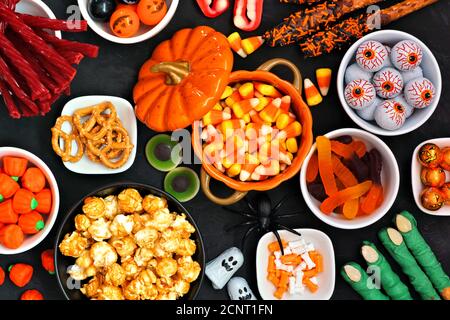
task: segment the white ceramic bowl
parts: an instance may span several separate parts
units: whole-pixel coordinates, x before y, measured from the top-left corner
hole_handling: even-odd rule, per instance
[[[125,44],[132,44],[141,42],[149,39],[153,37],[163,30],[166,27],[173,17],[178,6],[180,0],[166,0],[168,10],[166,14],[162,20],[155,26],[147,26],[142,23],[139,30],[135,36],[127,38],[123,38],[115,36],[110,30],[109,22],[96,21],[91,18],[88,12],[87,3],[88,5],[88,0],[78,0],[78,5],[80,9],[81,13],[83,17],[88,23],[89,27],[100,36],[105,39],[116,43]]]
[[[439,138],[425,141],[418,145],[414,151],[412,156],[411,169],[411,181],[413,194],[416,204],[422,212],[432,215],[437,216],[450,216],[450,205],[446,205],[440,209],[436,211],[432,211],[425,208],[421,203],[420,194],[426,187],[421,183],[420,174],[422,167],[418,160],[418,154],[419,150],[424,144],[429,143],[433,143],[442,148],[450,146],[450,138]],[[450,172],[445,171],[446,175],[446,181],[450,181]]]
[[[45,228],[35,235],[26,235],[23,243],[18,249],[12,249],[6,248],[0,244],[0,254],[8,255],[17,254],[30,250],[39,244],[50,232],[56,220],[58,214],[60,202],[60,198],[58,186],[55,177],[47,165],[39,158],[35,155],[25,150],[12,147],[0,147],[0,163],[2,164],[1,159],[6,156],[12,156],[21,157],[27,159],[31,165],[42,170],[46,177],[48,185],[52,193],[52,207],[50,213],[45,216]]]
[[[323,256],[324,272],[317,275],[319,288],[315,293],[311,293],[309,290],[305,290],[305,293],[301,295],[297,294],[293,295],[286,293],[282,300],[326,300],[330,299],[333,293],[335,284],[335,259],[333,246],[329,237],[321,231],[313,229],[294,229],[302,234],[303,238],[307,241],[313,243],[315,248]],[[277,300],[273,295],[276,288],[267,278],[267,269],[269,253],[268,246],[270,243],[276,241],[275,235],[271,232],[267,233],[259,240],[256,255],[256,268],[258,289],[261,297],[265,300]],[[281,238],[287,241],[294,241],[300,238],[296,235],[284,230],[278,230]]]
[[[31,15],[51,18],[52,19],[56,19],[55,15],[52,11],[43,1],[39,0],[22,0],[16,4],[16,12],[29,14]],[[62,36],[60,31],[55,31],[53,32],[59,39]]]
[[[439,66],[434,56],[428,47],[421,41],[415,37],[405,32],[394,30],[382,30],[368,34],[356,42],[348,49],[341,62],[337,76],[337,88],[340,101],[344,109],[349,116],[357,125],[366,130],[379,135],[390,136],[395,136],[405,134],[414,130],[421,126],[431,117],[437,106],[440,98],[442,87],[442,80]],[[370,122],[363,119],[358,116],[354,109],[348,106],[345,100],[344,94],[345,84],[344,75],[348,66],[355,61],[355,54],[360,44],[369,40],[375,40],[392,47],[398,42],[404,40],[413,40],[420,44],[424,53],[421,65],[423,71],[424,77],[428,78],[435,86],[436,95],[431,105],[426,108],[420,110],[416,109],[413,114],[409,117],[401,128],[392,131],[381,128],[374,121]]]
[[[120,119],[130,138],[130,142],[134,145],[128,160],[122,167],[115,169],[110,169],[99,163],[92,162],[85,153],[81,160],[75,163],[69,162],[63,162],[67,169],[73,172],[81,174],[115,174],[123,172],[129,169],[134,162],[136,156],[137,142],[137,123],[133,107],[128,101],[120,97],[108,96],[83,96],[75,98],[67,102],[60,115],[67,115],[72,116],[74,112],[78,109],[98,104],[106,101],[110,101],[116,109],[118,118]],[[64,123],[62,129],[66,132],[70,132],[71,129],[69,123]],[[74,153],[78,150],[75,141],[72,147]],[[63,142],[61,139],[60,143],[63,148]]]
[[[374,148],[378,149],[382,156],[383,165],[381,175],[382,184],[384,193],[384,200],[381,206],[375,210],[372,214],[365,216],[361,216],[351,220],[346,219],[343,215],[334,213],[327,215],[321,212],[320,207],[320,202],[313,197],[308,191],[306,179],[306,169],[312,156],[316,151],[316,144],[313,145],[302,166],[300,177],[300,186],[303,197],[310,210],[321,220],[329,225],[343,229],[359,229],[371,225],[383,217],[392,206],[396,198],[399,189],[400,177],[398,165],[394,155],[388,146],[380,139],[374,135],[359,129],[346,128],[333,131],[325,135],[327,137],[331,139],[345,135],[350,135],[356,140],[360,140],[364,142],[368,151]]]

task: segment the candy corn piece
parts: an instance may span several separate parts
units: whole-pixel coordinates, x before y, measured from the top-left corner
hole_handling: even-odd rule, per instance
[[[271,160],[266,164],[264,164],[258,165],[255,169],[254,173],[265,176],[274,176],[279,174],[280,172],[280,164],[278,160]]]
[[[219,99],[223,100],[230,96],[233,92],[233,88],[229,86],[227,86],[222,94],[221,98]]]
[[[307,102],[308,106],[313,106],[317,105],[321,103],[323,99],[319,92],[310,79],[306,78],[304,81],[304,87],[305,95]]]
[[[269,122],[275,122],[277,118],[280,114],[281,112],[280,108],[281,104],[281,100],[282,99],[278,98],[272,101],[261,111],[260,111],[259,115],[264,121]]]
[[[248,56],[247,55],[242,46],[241,42],[242,42],[240,34],[237,32],[235,32],[231,34],[227,38],[231,48],[234,51],[240,56],[243,58],[245,58]]]
[[[228,113],[223,111],[215,110],[211,110],[203,117],[202,122],[204,126],[207,126],[211,124],[214,125],[221,123],[222,121],[231,119],[231,114]]]
[[[256,181],[262,181],[267,179],[269,177],[267,176],[266,176],[258,174],[254,171],[251,175],[251,180]]]
[[[245,161],[242,167],[239,178],[241,181],[245,181],[249,179],[257,166],[259,165],[259,161],[257,155],[247,153],[246,155],[245,153]]]
[[[256,37],[252,37],[245,39],[244,38],[241,42],[241,45],[247,55],[250,55],[260,47],[261,47],[264,42],[264,39],[260,36],[254,36]]]
[[[236,129],[242,128],[245,126],[245,122],[243,120],[237,119],[229,119],[231,120],[227,120],[223,121],[219,126],[218,124],[218,130],[227,138],[228,138],[234,134]]]
[[[290,124],[284,129],[279,132],[276,138],[279,139],[288,139],[294,137],[300,136],[302,132],[302,125],[297,121],[295,121]]]
[[[297,139],[293,137],[286,140],[286,146],[287,150],[291,153],[296,153],[298,150],[298,146]]]
[[[221,111],[223,110],[223,106],[219,103],[217,103],[213,106],[212,110],[217,110]]]
[[[316,77],[320,92],[322,96],[326,96],[328,93],[331,81],[331,77],[332,71],[330,68],[320,68],[316,70]]]
[[[247,82],[240,86],[238,90],[243,100],[244,99],[249,99],[254,98],[254,86],[252,82]]]
[[[230,96],[225,99],[225,104],[230,107],[235,103],[241,101],[242,99],[238,91],[239,90],[235,90]]]
[[[259,104],[254,109],[259,112],[260,111],[270,103],[273,99],[273,98],[264,97],[260,97],[259,100]],[[255,92],[255,96],[256,98],[256,94],[259,92]]]
[[[240,174],[242,168],[241,164],[236,163],[231,166],[231,167],[226,170],[227,175],[231,177],[234,177]]]
[[[289,96],[284,96],[281,98],[281,102],[280,109],[287,112],[289,111],[291,103],[291,97]]]
[[[268,97],[277,98],[281,98],[282,96],[281,94],[274,86],[267,84],[259,82],[254,82],[254,88],[261,94]]]
[[[279,130],[283,130],[285,128],[291,123],[294,121],[295,121],[295,115],[291,113],[283,112],[278,116],[278,117],[276,121],[276,126]]]
[[[233,104],[232,109],[234,113],[237,118],[243,118],[245,114],[249,113],[253,108],[259,104],[259,99],[257,98],[251,98],[253,99],[242,100]]]
[[[252,122],[255,123],[264,123],[264,121],[255,110],[251,110],[249,111],[249,115],[250,117]]]

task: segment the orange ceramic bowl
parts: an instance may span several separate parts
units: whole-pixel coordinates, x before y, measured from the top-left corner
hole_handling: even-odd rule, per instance
[[[263,181],[258,181],[244,182],[230,177],[216,169],[213,165],[204,160],[203,156],[202,141],[200,137],[201,129],[199,124],[194,124],[192,140],[193,148],[195,153],[202,161],[203,167],[211,177],[224,183],[229,187],[235,190],[244,192],[253,190],[264,191],[275,188],[283,182],[295,176],[299,171],[303,162],[311,147],[313,142],[312,123],[312,116],[309,108],[303,100],[299,89],[289,82],[281,79],[273,73],[266,71],[259,70],[255,71],[236,71],[231,74],[229,82],[231,84],[252,81],[261,82],[272,85],[283,94],[291,96],[291,110],[302,125],[302,135],[298,138],[300,139],[299,148],[290,166],[285,170],[279,174]]]

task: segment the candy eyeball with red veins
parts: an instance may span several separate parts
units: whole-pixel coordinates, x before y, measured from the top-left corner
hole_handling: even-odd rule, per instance
[[[344,91],[344,96],[346,101],[351,108],[356,109],[361,109],[371,105],[374,101],[376,95],[374,87],[369,81],[361,79],[357,79],[359,80],[354,80],[347,85]]]
[[[387,67],[389,68],[384,68],[376,73],[373,78],[373,84],[375,89],[378,96],[385,99],[390,99],[395,97],[399,95],[402,91],[404,82],[402,76],[399,71],[393,68]]]
[[[345,83],[347,84],[355,80],[362,79],[366,80],[367,81],[371,81],[373,74],[373,73],[364,70],[356,63],[354,63],[347,67],[347,68],[344,75]]]
[[[403,94],[401,94],[399,95],[393,99],[395,101],[399,103],[403,106],[405,110],[405,114],[406,118],[409,118],[413,113],[415,109],[415,108],[408,104],[406,100],[405,99]]]
[[[404,93],[406,101],[413,107],[420,109],[427,107],[433,102],[435,95],[435,90],[434,86],[432,82],[426,78],[421,78],[415,79],[407,83],[405,87]]]
[[[423,76],[423,69],[419,66],[418,65],[415,69],[407,71],[403,71],[401,72],[403,79],[404,83],[406,84],[410,81],[418,78],[422,78]]]
[[[388,52],[385,46],[379,42],[370,40],[363,43],[358,47],[356,54],[356,61],[361,68],[366,71],[373,72],[379,71],[384,67],[386,62],[389,58]]]
[[[412,70],[419,66],[422,61],[423,55],[423,51],[421,47],[417,42],[410,40],[404,40],[397,43],[392,49],[391,56],[391,60],[395,67],[400,70],[405,71]]]
[[[383,100],[378,97],[375,97],[374,102],[370,105],[364,108],[356,110],[357,115],[361,118],[367,121],[373,121],[374,119],[374,114],[377,107],[378,106],[382,103],[383,103]]]
[[[400,128],[404,125],[406,118],[405,110],[403,106],[399,103],[393,100],[386,100],[375,109],[374,117],[376,122],[381,128],[392,131]]]

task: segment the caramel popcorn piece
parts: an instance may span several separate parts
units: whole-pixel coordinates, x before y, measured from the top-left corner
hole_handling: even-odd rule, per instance
[[[118,196],[118,203],[119,209],[121,212],[130,214],[135,212],[139,213],[143,211],[142,204],[143,199],[137,190],[129,188],[122,191]]]
[[[82,237],[77,231],[75,231],[70,234],[66,234],[63,240],[59,246],[60,250],[63,255],[78,258],[82,253],[88,246],[88,242],[86,238]]]
[[[104,216],[106,207],[105,201],[101,198],[95,197],[90,197],[86,199],[85,198],[84,204],[82,208],[83,213],[88,217],[91,219],[95,220],[100,218]]]
[[[152,213],[157,210],[160,209],[166,208],[168,207],[166,199],[152,195],[148,195],[144,197],[142,204],[144,210],[148,213]]]
[[[98,268],[107,267],[111,265],[116,262],[118,257],[116,252],[112,246],[105,242],[97,242],[93,244],[90,250],[90,255],[93,260],[93,265]]]

